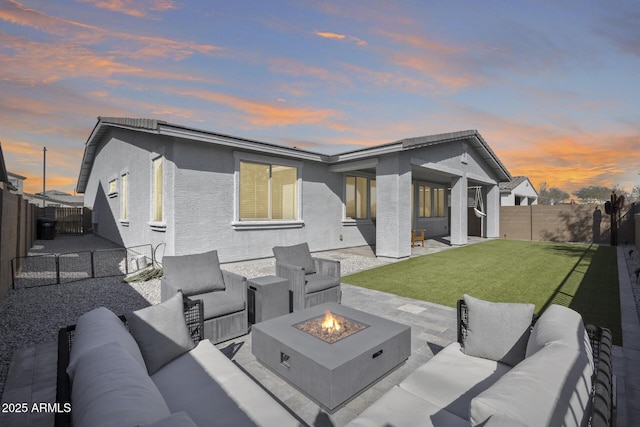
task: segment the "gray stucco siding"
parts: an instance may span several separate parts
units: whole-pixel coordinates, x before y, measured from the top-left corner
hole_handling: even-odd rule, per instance
[[[237,216],[237,175],[238,159],[276,164],[293,164],[291,159],[266,156],[198,143],[174,144],[173,160],[175,164],[175,217],[179,219],[174,223],[176,239],[172,254],[196,253],[218,248],[220,261],[225,262],[270,257],[274,246],[308,242],[312,251],[371,244],[373,224],[364,234],[361,228],[343,226],[343,174],[328,172],[328,165],[307,161],[292,161],[298,168],[301,188],[299,200],[302,224],[278,226],[277,220],[246,228]]]
[[[427,138],[422,146],[415,140],[347,153],[338,164],[339,156],[329,157],[307,152],[213,134],[163,123],[111,119],[107,128],[99,126],[89,139],[98,146],[94,153],[92,144],[85,152],[94,162],[83,164],[78,189],[85,192],[85,205],[94,209],[98,217],[98,234],[125,246],[166,243],[165,255],[180,255],[218,249],[221,263],[271,257],[273,246],[308,242],[313,252],[375,243],[377,255],[397,259],[411,254],[409,235],[411,228],[425,228],[429,237],[451,234],[453,244],[466,244],[469,186],[481,185],[488,218],[483,220],[484,234],[490,237],[498,235],[500,196],[497,183],[503,175],[510,177],[496,158],[484,159],[491,152],[481,139],[446,140],[431,144]],[[239,173],[241,161],[284,165],[297,168],[296,215],[294,219],[267,221],[248,221],[239,219]],[[376,178],[377,219],[353,220],[345,218],[345,176],[353,174]],[[411,209],[412,185],[421,183],[446,190],[444,217],[419,218],[417,204]],[[152,222],[152,159],[163,156],[163,221]],[[128,219],[121,222],[121,175],[128,173]],[[109,197],[108,186],[111,179],[118,179],[118,192]],[[412,197],[417,198],[417,184]]]
[[[153,231],[149,226],[151,199],[151,158],[164,154],[166,142],[164,138],[152,138],[148,135],[120,130],[114,130],[104,139],[108,141],[98,148],[91,175],[88,181],[85,193],[85,204],[97,214],[98,222],[97,234],[126,247],[148,244],[157,245],[165,242],[173,235],[169,226],[166,232]],[[128,173],[128,223],[121,223],[121,176],[124,172]],[[118,196],[108,197],[108,182],[114,178],[118,178]],[[165,191],[164,204],[165,221],[171,218],[171,197]],[[165,161],[164,171],[165,177],[170,170]],[[165,189],[170,186],[170,182],[165,181]]]

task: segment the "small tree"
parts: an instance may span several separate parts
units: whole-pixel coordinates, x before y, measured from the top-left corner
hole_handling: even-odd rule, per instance
[[[611,193],[614,191],[610,188],[602,186],[591,186],[587,187],[584,187],[572,193],[580,200],[585,203],[603,203],[610,199]]]
[[[561,203],[570,198],[570,194],[556,187],[549,188],[546,182],[545,182],[540,185],[539,194],[539,204],[549,205]]]

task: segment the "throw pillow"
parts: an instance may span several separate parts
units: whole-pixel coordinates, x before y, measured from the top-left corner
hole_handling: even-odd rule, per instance
[[[131,333],[140,347],[149,375],[152,375],[163,366],[175,358],[192,349],[194,345],[187,327],[183,307],[183,295],[179,292],[163,303],[132,312],[127,315],[127,319]]]
[[[464,294],[464,299],[468,312],[468,318],[467,333],[463,343],[463,350],[465,354],[488,359],[514,366],[524,359],[534,308],[534,304],[498,303],[484,301]]]
[[[552,304],[542,314],[536,322],[530,336],[527,347],[526,356],[530,356],[552,342],[559,342],[578,351],[584,351],[591,355],[592,352],[591,347],[581,315],[572,309],[563,306]]]
[[[137,343],[126,328],[123,322],[111,311],[104,307],[100,307],[86,313],[79,317],[75,327],[73,345],[71,349],[69,363],[67,369],[67,373],[73,383],[77,363],[84,353],[96,347],[100,347],[106,343],[116,343],[122,347],[143,367],[145,367],[145,363]]]
[[[225,289],[225,284],[219,264],[218,252],[214,250],[206,253],[177,256],[165,256],[162,261],[163,265],[163,273],[164,279],[175,287],[182,290],[186,296],[196,295],[209,292],[223,290]]]
[[[296,245],[290,246],[277,246],[273,248],[273,252],[276,259],[277,260],[283,263],[304,268],[306,274],[316,273],[315,263],[312,257],[307,242]]]

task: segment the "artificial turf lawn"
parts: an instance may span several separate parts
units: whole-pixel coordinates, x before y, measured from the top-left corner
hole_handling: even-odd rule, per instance
[[[497,302],[519,302],[536,304],[535,312],[540,313],[551,304],[558,304],[572,308],[581,314],[585,322],[609,328],[612,332],[615,345],[622,345],[616,248],[607,246],[502,240],[492,240],[406,260],[343,277],[341,281],[354,285],[453,307],[465,293],[481,299]]]

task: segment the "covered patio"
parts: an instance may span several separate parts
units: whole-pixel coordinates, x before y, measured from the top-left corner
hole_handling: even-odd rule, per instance
[[[369,185],[356,190],[356,200],[371,200],[371,216],[354,222],[374,226],[376,256],[391,259],[402,259],[411,256],[411,245],[410,234],[412,229],[425,229],[427,238],[450,236],[450,244],[454,246],[466,245],[469,240],[469,200],[475,193],[477,198],[482,200],[483,209],[479,237],[490,238],[499,237],[499,221],[500,199],[499,182],[511,180],[511,176],[506,168],[477,131],[471,130],[446,134],[406,139],[370,149],[365,149],[334,157],[335,164],[330,167],[331,172],[363,177]]]

